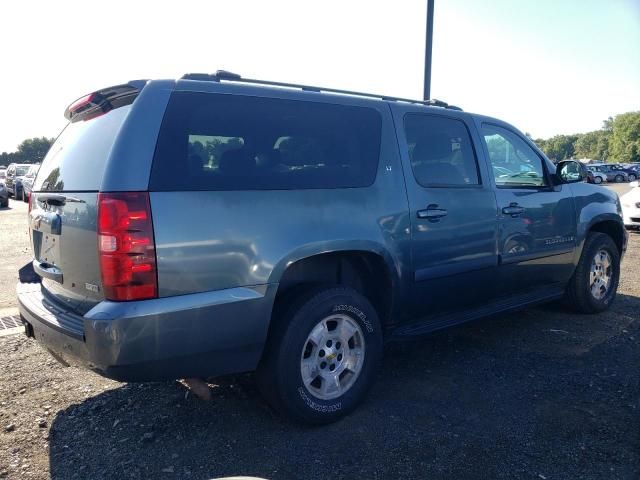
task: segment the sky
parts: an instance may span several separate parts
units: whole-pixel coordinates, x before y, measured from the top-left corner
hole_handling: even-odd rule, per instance
[[[0,3],[0,151],[14,151],[22,139],[38,136],[56,136],[65,124],[63,110],[75,99],[94,90],[140,78],[177,78],[187,72],[212,72],[223,68],[247,77],[339,88],[421,99],[423,84],[426,0],[280,0],[138,1],[23,1]],[[599,129],[607,117],[628,111],[640,110],[640,0],[435,0],[432,89],[430,95],[471,111],[501,118],[537,138]]]

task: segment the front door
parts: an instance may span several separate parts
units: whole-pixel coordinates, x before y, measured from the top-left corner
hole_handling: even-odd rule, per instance
[[[486,303],[496,294],[494,277],[497,266],[496,237],[496,205],[495,196],[487,177],[487,170],[480,168],[464,113],[450,116],[419,113],[408,108],[404,111],[396,112],[396,125],[402,125],[399,137],[410,208],[414,286],[414,312],[426,317],[454,310],[459,310]]]
[[[492,170],[499,213],[498,248],[500,259],[500,289],[502,294],[523,293],[539,288],[558,286],[568,281],[573,271],[573,260],[576,243],[576,222],[573,198],[570,185],[554,185],[550,176],[548,161],[541,157],[527,141],[516,132],[504,126],[482,123],[481,128],[486,153]]]

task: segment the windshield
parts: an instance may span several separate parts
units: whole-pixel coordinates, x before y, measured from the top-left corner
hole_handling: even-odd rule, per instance
[[[16,166],[16,176],[24,176],[27,172],[29,170],[29,166],[27,165],[23,166]]]

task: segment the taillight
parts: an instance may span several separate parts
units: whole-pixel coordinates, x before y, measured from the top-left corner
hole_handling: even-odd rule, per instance
[[[124,192],[122,193],[99,193],[98,198],[98,248],[103,289],[106,299],[119,301],[147,299],[157,297],[157,281],[155,245],[149,197],[147,192]]]

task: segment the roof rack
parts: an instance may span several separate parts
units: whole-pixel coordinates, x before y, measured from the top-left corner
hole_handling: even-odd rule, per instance
[[[222,70],[218,70],[214,74],[198,73],[187,73],[180,78],[188,80],[209,81],[221,82],[219,81],[236,82],[250,84],[291,88],[320,93],[324,92],[356,96],[379,99],[386,101],[401,102],[446,108],[448,109],[462,111],[462,109],[458,107],[436,99],[431,99],[424,101],[359,92],[353,91],[288,83],[263,80],[243,78],[238,74]]]

